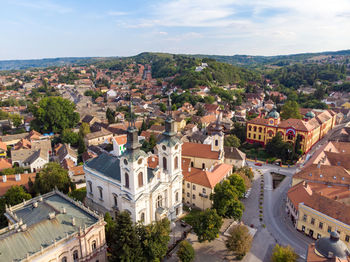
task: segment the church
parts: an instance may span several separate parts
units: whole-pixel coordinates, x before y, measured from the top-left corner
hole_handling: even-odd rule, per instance
[[[86,204],[91,208],[101,213],[109,212],[114,218],[119,211],[126,211],[130,214],[133,221],[147,224],[165,218],[170,220],[174,220],[182,214],[182,183],[183,177],[181,163],[182,142],[176,135],[176,131],[175,122],[172,117],[171,110],[171,106],[169,101],[168,117],[165,121],[165,131],[156,146],[157,155],[148,154],[141,150],[141,145],[138,141],[138,130],[135,126],[135,120],[131,119],[127,132],[127,140],[125,152],[120,156],[104,153],[97,157],[88,161],[84,165],[84,169],[86,176],[87,191]],[[130,112],[132,112],[132,106],[130,103]]]

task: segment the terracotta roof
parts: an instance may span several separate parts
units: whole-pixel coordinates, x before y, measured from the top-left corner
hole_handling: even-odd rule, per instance
[[[324,152],[327,158],[331,165],[336,166],[341,166],[348,170],[350,170],[350,153],[346,154],[343,153],[327,152],[328,151]]]
[[[289,119],[281,121],[278,127],[285,128],[293,127],[295,130],[305,131],[309,131],[313,130],[315,126],[315,122],[311,120],[314,120],[312,119],[307,122],[300,119]]]
[[[30,149],[31,147],[31,142],[28,140],[24,138],[23,137],[20,141],[15,144],[11,150],[27,149]]]
[[[118,145],[123,145],[127,143],[127,135],[118,135],[120,136],[115,136],[112,138],[116,141]]]
[[[12,168],[12,165],[10,161],[9,160],[4,158],[0,158],[0,171],[4,169],[11,168]]]
[[[215,166],[213,170],[211,171],[206,171],[196,168],[190,167],[190,160],[185,158],[182,158],[182,165],[184,180],[193,183],[209,188],[214,188],[216,184],[223,180],[230,172],[232,169],[232,165],[230,165],[222,163]]]
[[[268,119],[258,117],[253,119],[252,119],[246,122],[249,124],[255,124],[264,125],[268,125]]]
[[[1,141],[0,142],[0,149],[5,150],[3,151],[7,151],[7,147],[6,144]]]
[[[182,146],[182,156],[187,157],[193,157],[211,159],[219,159],[219,152],[215,151],[211,151],[211,145],[194,143],[188,142],[184,142]]]
[[[0,178],[0,196],[3,196],[7,191],[7,190],[11,188],[11,186],[20,186],[22,185],[29,189],[28,185],[29,177],[33,182],[35,181],[36,173],[31,173],[27,174],[21,174],[20,179],[21,180],[17,181],[16,182],[15,175],[7,175],[6,178],[7,182],[3,182],[3,178]]]

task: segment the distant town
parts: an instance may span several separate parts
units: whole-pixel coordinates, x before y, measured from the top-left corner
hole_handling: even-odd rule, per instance
[[[100,58],[64,61],[44,67],[27,67],[21,70],[0,70],[0,261],[205,261],[305,261],[309,262],[350,261],[350,54],[344,53],[296,55],[263,60],[233,57],[176,55],[163,53],[142,53],[134,57],[116,58]]]

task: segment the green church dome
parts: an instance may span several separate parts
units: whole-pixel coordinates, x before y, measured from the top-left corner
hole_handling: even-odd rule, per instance
[[[268,118],[272,118],[277,119],[281,116],[280,115],[276,110],[272,110],[268,115]]]

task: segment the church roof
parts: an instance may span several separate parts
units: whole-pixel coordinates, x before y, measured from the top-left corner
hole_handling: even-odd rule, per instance
[[[106,176],[118,181],[121,181],[120,166],[120,159],[115,156],[105,153],[103,153],[97,157],[94,158],[87,161],[86,160],[85,166],[98,172]]]

